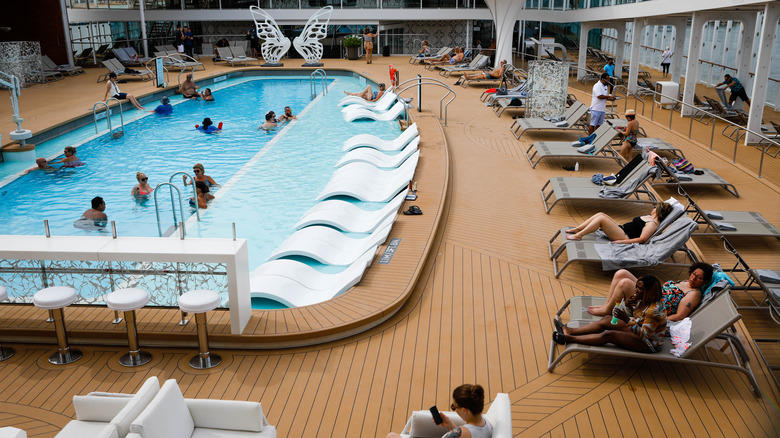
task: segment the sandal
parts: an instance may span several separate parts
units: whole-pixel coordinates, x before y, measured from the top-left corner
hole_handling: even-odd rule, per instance
[[[564,331],[564,325],[559,319],[555,318],[553,320],[556,332],[562,333],[563,335]]]
[[[565,345],[566,343],[567,342],[563,339],[562,338],[563,334],[556,331],[554,332],[553,333],[553,341],[560,345]]]
[[[403,211],[403,214],[408,215],[421,215],[422,213],[421,209],[417,206],[415,205],[411,205],[408,210]]]

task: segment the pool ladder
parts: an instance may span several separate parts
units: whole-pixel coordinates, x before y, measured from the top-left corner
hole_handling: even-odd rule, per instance
[[[323,89],[323,94],[327,94],[327,76],[326,72],[322,69],[317,69],[311,73],[310,78],[310,83],[311,95],[312,99],[316,98],[317,94],[317,79],[319,78],[321,81]]]
[[[194,177],[184,171],[174,172],[169,178],[169,181],[158,184],[154,190],[154,200],[156,216],[158,227],[158,233],[161,238],[163,234],[160,220],[159,205],[157,201],[157,196],[161,187],[168,186],[170,193],[174,226],[180,225],[180,233],[181,239],[185,239],[186,231],[184,224],[184,217],[182,197],[181,191],[177,186],[173,184],[173,178],[179,175],[183,175],[189,179],[192,183],[193,197],[196,201],[194,205],[197,218],[200,222],[199,208],[197,202],[197,193],[194,181]],[[174,189],[178,198],[179,212],[182,217],[180,222],[176,212],[176,199],[174,196]]]
[[[93,119],[95,126],[96,134],[99,134],[97,110],[101,107],[105,107],[105,117],[107,121],[108,131],[114,139],[118,139],[124,135],[124,127],[122,102],[113,97],[105,101],[106,102],[100,101],[96,102],[93,106]],[[120,130],[114,133],[113,131],[111,119],[111,110],[108,104],[112,101],[117,102],[119,109],[121,127]]]

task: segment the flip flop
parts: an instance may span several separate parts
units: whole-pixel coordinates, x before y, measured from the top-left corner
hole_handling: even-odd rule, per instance
[[[553,341],[560,345],[565,345],[566,343],[567,342],[563,339],[562,338],[563,334],[556,331],[554,332],[553,333]]]
[[[563,333],[564,333],[564,329],[563,331],[564,326],[562,322],[559,319],[555,318],[554,317],[553,321],[555,328],[556,332]]]
[[[421,209],[417,206],[413,205],[408,208],[408,210],[403,211],[403,214],[408,215],[421,215],[422,213]]]

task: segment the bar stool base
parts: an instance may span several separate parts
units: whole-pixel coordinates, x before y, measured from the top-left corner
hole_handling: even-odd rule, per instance
[[[189,362],[190,366],[196,369],[209,369],[218,366],[222,360],[220,356],[216,354],[210,354],[208,357],[204,358],[199,355],[192,357]]]
[[[122,356],[119,360],[120,364],[126,367],[133,367],[140,366],[144,365],[148,363],[152,360],[152,354],[142,351],[137,354],[138,355],[133,356],[128,353]]]
[[[53,353],[48,359],[50,363],[57,365],[63,365],[72,363],[80,359],[83,355],[81,351],[77,350],[69,350],[69,352],[64,354],[57,352]]]
[[[4,347],[0,347],[0,361],[2,361],[8,359],[13,356],[15,352],[12,348]]]

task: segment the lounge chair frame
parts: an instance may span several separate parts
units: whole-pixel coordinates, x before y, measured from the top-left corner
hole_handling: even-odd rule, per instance
[[[690,178],[690,181],[681,181],[676,174],[671,171],[668,165],[661,160],[656,160],[662,172],[662,178],[654,180],[651,184],[653,187],[658,186],[678,186],[682,188],[689,186],[720,186],[739,199],[739,194],[735,186],[724,179],[711,170],[706,168],[697,168],[695,170],[705,172],[701,175],[692,174],[684,174],[684,176]]]
[[[436,59],[441,58],[444,54],[448,54],[454,49],[451,47],[441,47],[435,55],[427,56],[419,57],[421,56],[414,56],[409,59],[409,64],[418,64],[423,61],[432,59]]]
[[[689,202],[686,212],[690,214],[693,220],[700,224],[699,231],[694,233],[694,236],[722,236],[727,237],[731,236],[742,237],[773,237],[780,240],[780,231],[772,224],[763,217],[759,212],[737,211],[729,211],[717,210],[724,217],[721,219],[713,219],[709,218],[703,209],[689,198]],[[728,231],[720,230],[716,223],[721,221],[729,223],[735,226],[736,231]]]
[[[520,139],[526,132],[543,130],[560,131],[583,130],[587,129],[586,124],[583,120],[588,112],[588,108],[583,102],[576,102],[568,108],[563,115],[569,126],[561,127],[556,126],[555,123],[536,118],[519,118],[510,126],[510,130],[516,139]]]
[[[588,159],[592,158],[613,159],[619,163],[623,162],[622,157],[610,146],[618,136],[618,132],[609,125],[605,124],[594,131],[598,136],[590,143],[596,148],[594,152],[587,154],[579,153],[576,146],[572,146],[572,143],[567,141],[555,142],[539,141],[530,145],[525,154],[533,169],[544,159],[551,158],[565,158]]]
[[[101,61],[103,64],[109,71],[98,76],[97,83],[107,81],[110,73],[113,72],[117,74],[117,78],[133,77],[140,78],[144,81],[151,80],[154,76],[153,72],[149,69],[137,70],[137,73],[125,73],[125,66],[120,63],[117,59],[110,59]]]
[[[564,350],[556,356],[557,344],[551,340],[548,362],[548,372],[552,372],[565,356],[574,353],[585,353],[648,360],[654,360],[686,365],[706,366],[738,371],[744,374],[747,378],[755,396],[760,397],[761,393],[750,363],[747,353],[736,331],[734,325],[741,317],[731,300],[729,293],[721,292],[692,317],[691,346],[683,353],[681,357],[677,357],[670,353],[672,346],[671,340],[667,336],[662,351],[655,353],[639,353],[613,346],[591,346],[573,343],[566,344]],[[730,348],[735,364],[716,362],[712,360],[704,347],[716,339],[726,342],[720,349]],[[572,300],[568,300],[555,316],[558,320],[567,307],[571,304]],[[692,357],[702,349],[705,359],[696,359]]]

